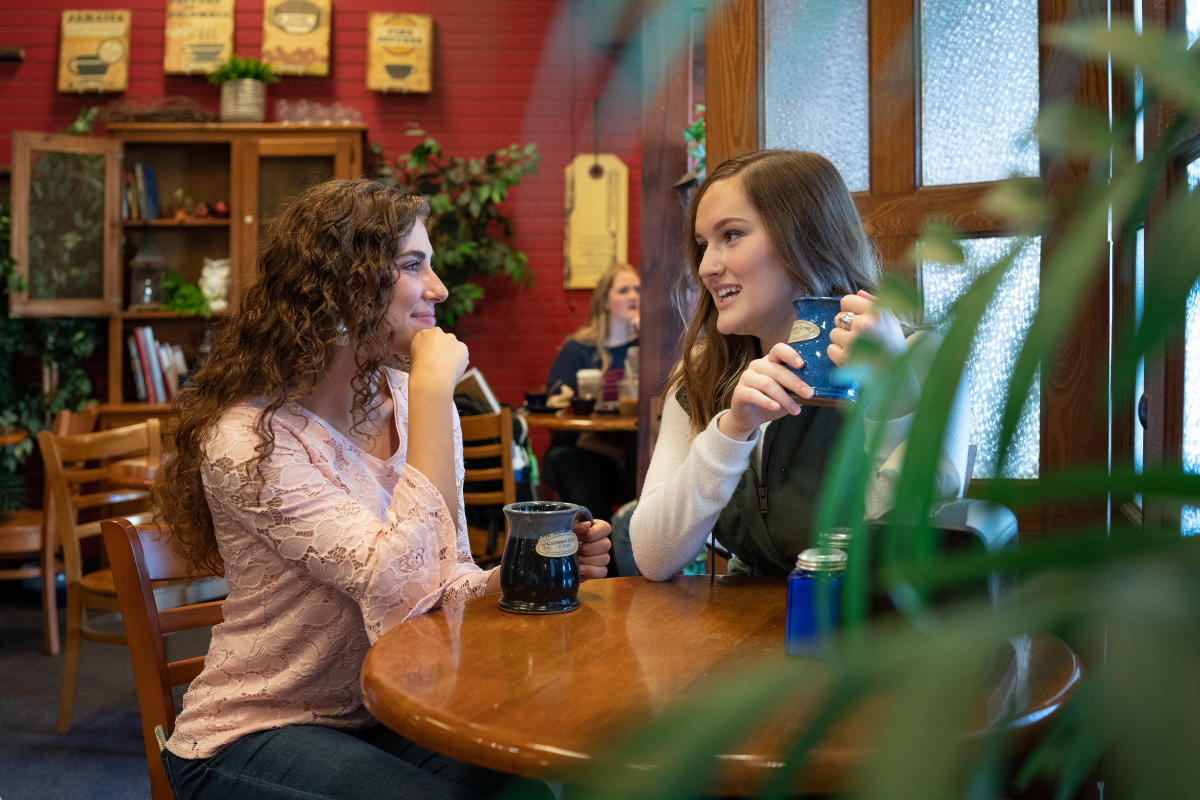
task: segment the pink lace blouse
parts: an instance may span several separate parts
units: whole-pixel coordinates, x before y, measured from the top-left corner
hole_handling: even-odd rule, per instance
[[[167,748],[183,758],[208,757],[247,733],[293,724],[316,724],[339,728],[361,728],[373,722],[360,697],[360,665],[371,642],[400,621],[443,604],[459,603],[484,592],[487,576],[471,559],[461,501],[463,478],[460,428],[455,414],[455,457],[459,502],[458,520],[452,520],[439,492],[423,474],[406,465],[407,374],[387,371],[399,443],[396,453],[384,462],[366,453],[300,406],[285,406],[274,418],[275,449],[263,464],[265,483],[258,498],[251,468],[258,439],[252,430],[264,401],[251,399],[226,411],[206,445],[202,476],[229,585],[222,623],[215,627],[203,670],[189,687]]]

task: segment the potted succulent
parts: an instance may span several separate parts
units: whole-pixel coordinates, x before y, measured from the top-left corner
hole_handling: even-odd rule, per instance
[[[208,76],[210,84],[221,86],[220,119],[224,122],[262,122],[265,118],[265,84],[277,82],[279,78],[270,65],[254,58],[241,59],[233,55]]]

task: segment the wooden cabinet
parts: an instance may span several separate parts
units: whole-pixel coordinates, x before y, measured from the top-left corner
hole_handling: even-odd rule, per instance
[[[289,197],[312,184],[328,178],[361,176],[364,129],[360,126],[304,127],[276,124],[121,123],[108,126],[109,139],[15,132],[14,136],[12,250],[28,288],[9,295],[12,316],[107,316],[108,405],[110,413],[140,415],[165,411],[167,406],[137,402],[128,342],[132,329],[149,325],[160,342],[180,345],[191,360],[210,329],[235,309],[254,274],[257,243],[261,232]],[[230,260],[229,310],[207,318],[162,311],[131,310],[130,260],[150,237],[168,266],[196,283],[206,258]],[[122,209],[122,176],[131,174],[139,163],[153,168],[159,203],[145,219],[126,219]],[[173,219],[176,192],[196,202],[228,204],[228,217]],[[63,253],[63,241],[71,242],[72,254]]]

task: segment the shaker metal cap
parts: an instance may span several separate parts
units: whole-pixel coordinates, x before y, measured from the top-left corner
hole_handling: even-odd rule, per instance
[[[811,548],[800,552],[795,565],[799,569],[816,572],[837,572],[844,571],[848,555],[842,550],[831,548]]]
[[[816,539],[817,547],[830,547],[844,549],[848,547],[852,538],[853,532],[852,528],[846,527],[834,527],[817,534]]]

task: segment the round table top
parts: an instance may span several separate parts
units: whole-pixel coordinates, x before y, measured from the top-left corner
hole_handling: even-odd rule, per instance
[[[785,584],[781,578],[682,576],[661,584],[634,577],[587,581],[580,587],[581,608],[566,614],[534,617],[500,611],[496,594],[472,600],[461,608],[424,614],[399,624],[378,640],[363,662],[362,685],[366,705],[378,719],[407,738],[456,758],[511,773],[549,780],[578,780],[579,768],[607,756],[622,736],[663,713],[676,701],[708,685],[714,705],[724,700],[711,681],[724,672],[753,663],[784,663]],[[786,703],[787,713],[764,721],[750,741],[716,758],[714,792],[730,795],[753,793],[779,765],[778,755],[816,712],[828,684],[828,664],[809,658],[813,677]],[[856,766],[866,760],[886,704],[873,699],[861,704],[828,732],[811,754],[802,790],[824,792],[842,789]],[[1008,672],[1028,677],[1026,711],[1011,725],[1042,726],[1073,690],[1081,671],[1073,651],[1052,635],[1032,637],[1026,668]],[[644,765],[624,765],[631,772],[646,772]]]
[[[24,441],[28,438],[28,434],[26,430],[17,428],[0,427],[0,447],[18,444]]]
[[[638,416],[626,415],[594,413],[588,416],[576,416],[568,410],[558,412],[534,413],[525,411],[521,412],[531,427],[539,427],[554,430],[567,430],[600,432],[623,431],[636,431],[638,426]]]

